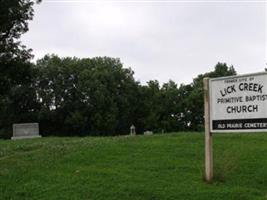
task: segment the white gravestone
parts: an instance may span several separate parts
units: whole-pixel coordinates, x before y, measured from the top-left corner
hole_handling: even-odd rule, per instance
[[[131,125],[130,130],[130,135],[136,135],[135,126],[133,125]]]
[[[151,131],[146,131],[145,130],[144,135],[153,135],[153,132]]]
[[[39,134],[39,124],[37,123],[22,123],[20,124],[13,124],[13,137],[11,138],[12,140],[19,139],[34,138],[38,138],[42,136],[40,135]]]

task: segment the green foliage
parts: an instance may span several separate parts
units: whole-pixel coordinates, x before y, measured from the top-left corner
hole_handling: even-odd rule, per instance
[[[214,71],[201,75],[194,79],[192,84],[178,86],[173,80],[160,86],[158,80],[150,81],[146,85],[142,85],[134,80],[133,71],[129,68],[124,68],[122,63],[117,59],[106,57],[101,57],[81,59],[73,57],[61,58],[55,55],[46,55],[45,57],[37,61],[37,64],[29,67],[28,78],[25,78],[23,84],[15,85],[10,89],[8,94],[1,101],[0,113],[3,119],[0,124],[7,133],[11,132],[11,125],[15,122],[28,122],[35,121],[39,122],[42,135],[106,135],[125,134],[129,133],[129,128],[133,123],[137,128],[137,133],[141,133],[146,130],[160,133],[165,132],[199,130],[203,130],[203,77],[214,77],[232,75],[236,73],[233,67],[227,67],[227,65],[219,62],[215,67]]]
[[[233,66],[228,67],[226,63],[217,63],[214,69],[214,71],[199,75],[197,78],[194,78],[192,83],[187,85],[181,84],[178,88],[175,82],[171,81],[162,85],[160,88],[158,81],[149,81],[146,86],[142,86],[141,89],[142,98],[138,100],[143,101],[142,107],[143,111],[141,115],[144,129],[152,130],[155,132],[161,132],[168,131],[166,132],[192,130],[196,131],[203,130],[204,101],[203,98],[203,77],[209,77],[211,78],[225,76],[236,75],[236,72]]]
[[[185,99],[187,106],[185,107],[189,108],[185,111],[187,117],[187,121],[188,129],[196,131],[203,130],[204,118],[203,120],[204,112],[204,101],[203,82],[203,78],[208,77],[212,78],[219,77],[227,76],[236,75],[236,72],[233,66],[228,67],[226,63],[217,63],[213,71],[203,74],[198,75],[198,77],[193,79],[193,83],[191,85],[192,89]]]
[[[29,63],[29,60],[32,56],[29,49],[26,48],[19,40],[22,34],[28,31],[28,21],[33,19],[33,6],[34,2],[30,0],[0,0],[0,39],[0,95],[6,94],[13,85],[24,84],[24,82],[29,82],[31,66]]]
[[[19,40],[22,34],[28,31],[28,21],[32,19],[33,15],[33,7],[34,1],[28,0],[0,0],[0,67],[0,129],[2,133],[8,133],[2,135],[5,137],[9,135],[12,123],[17,122],[26,122],[36,118],[36,107],[38,107],[36,100],[36,94],[34,84],[35,72],[29,60],[32,56],[29,49],[26,48]]]
[[[39,119],[45,128],[48,123],[51,129],[46,129],[47,134],[56,133],[63,134],[67,133],[73,135],[78,134],[82,135],[86,134],[97,135],[101,135],[112,134],[116,132],[123,133],[127,133],[130,126],[133,121],[131,114],[135,112],[134,101],[136,100],[135,93],[137,90],[137,84],[134,79],[132,70],[123,68],[120,60],[106,57],[99,57],[90,59],[62,58],[62,59],[55,55],[47,56],[37,62],[36,68],[39,72],[36,85],[38,96],[38,100],[42,106],[41,111],[42,114]]]
[[[33,19],[33,6],[34,2],[31,0],[11,0],[7,1],[5,0],[1,0],[0,3],[1,4],[0,11],[1,15],[0,16],[0,53],[1,51],[0,57],[1,61],[9,62],[12,61],[19,61],[19,62],[27,60],[31,57],[29,50],[27,50],[25,46],[21,44],[19,40],[22,34],[28,31],[28,21]]]
[[[201,179],[204,169],[204,133],[180,133],[162,135],[127,137],[74,137],[70,138],[64,137],[49,137],[38,139],[15,141],[0,141],[0,199],[26,200],[31,199],[44,200],[65,199],[116,200],[120,199],[127,200],[146,200],[150,199],[171,200],[185,199],[190,200],[205,200],[209,199],[232,200],[265,200],[267,193],[267,137],[266,133],[240,134],[218,134],[213,136],[215,182],[208,184]]]

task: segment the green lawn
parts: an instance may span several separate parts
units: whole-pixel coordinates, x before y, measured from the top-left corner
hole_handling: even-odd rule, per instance
[[[208,184],[203,181],[204,161],[204,133],[177,133],[173,134],[146,136],[135,136],[106,137],[62,138],[54,137],[28,140],[10,141],[0,140],[0,199],[37,199],[46,199],[50,200],[67,199],[126,200],[154,200],[201,199],[205,200],[212,199],[238,200],[245,199],[262,199],[267,200],[267,134],[262,133],[246,134],[217,134],[213,136],[215,179],[214,183]]]

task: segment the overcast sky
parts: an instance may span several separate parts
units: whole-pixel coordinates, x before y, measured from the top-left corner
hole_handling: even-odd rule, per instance
[[[120,58],[125,67],[130,67],[134,70],[136,79],[143,83],[147,81],[156,79],[163,83],[171,79],[178,83],[189,83],[198,74],[211,71],[217,62],[225,62],[229,65],[233,65],[239,74],[262,71],[266,67],[267,57],[266,47],[267,43],[267,3],[263,1],[218,1],[141,1],[80,1],[44,0],[41,4],[35,6],[35,15],[29,26],[29,31],[22,38],[23,43],[32,48],[36,59],[43,57],[46,53],[54,53],[60,56],[92,57],[99,56],[107,56]]]

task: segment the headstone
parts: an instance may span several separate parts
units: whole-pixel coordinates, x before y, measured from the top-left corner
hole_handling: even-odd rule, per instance
[[[12,140],[19,139],[34,138],[38,138],[42,136],[40,135],[39,134],[39,124],[37,123],[22,123],[20,124],[13,124],[13,137],[11,137]]]
[[[130,135],[136,135],[135,126],[133,125],[131,125],[130,130]]]
[[[151,131],[146,131],[145,130],[144,135],[153,135],[153,132]]]

